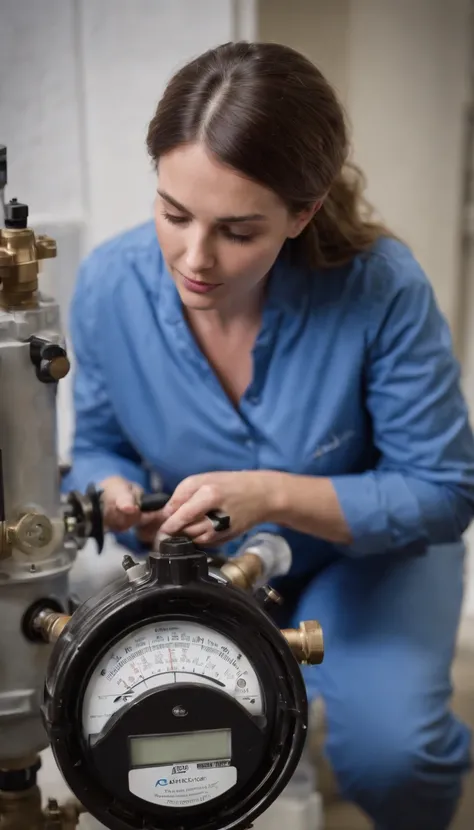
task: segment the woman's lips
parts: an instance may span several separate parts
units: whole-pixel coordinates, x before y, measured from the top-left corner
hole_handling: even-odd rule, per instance
[[[210,293],[221,285],[221,283],[210,283],[198,281],[192,279],[181,274],[186,289],[194,293],[199,293],[201,294]]]

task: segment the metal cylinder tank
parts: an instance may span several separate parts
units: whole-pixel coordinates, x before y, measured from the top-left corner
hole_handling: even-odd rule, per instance
[[[43,687],[51,646],[30,636],[26,627],[27,616],[44,603],[59,610],[68,611],[68,575],[75,558],[76,546],[65,538],[65,525],[61,501],[56,429],[56,382],[67,373],[69,367],[62,339],[58,304],[41,297],[37,289],[38,260],[55,254],[55,241],[36,237],[26,226],[27,207],[13,200],[8,206],[6,228],[0,230],[0,561],[0,766],[30,757],[48,745],[40,713]]]

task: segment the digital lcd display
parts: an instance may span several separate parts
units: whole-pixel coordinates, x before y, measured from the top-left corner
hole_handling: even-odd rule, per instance
[[[137,767],[220,760],[231,758],[231,729],[209,730],[197,732],[129,737],[130,750],[130,758],[132,767]]]

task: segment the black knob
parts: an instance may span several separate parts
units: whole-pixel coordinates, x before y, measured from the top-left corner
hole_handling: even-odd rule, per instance
[[[207,557],[205,553],[197,548],[191,540],[183,536],[176,536],[162,540],[157,551],[151,551],[149,555],[150,573],[152,578],[159,584],[184,585],[207,578],[208,572]]]
[[[5,228],[22,229],[28,228],[28,216],[29,210],[27,205],[19,202],[17,199],[13,199],[5,205],[4,216]]]
[[[65,515],[66,525],[68,519],[73,520],[73,532],[78,538],[83,539],[90,538],[94,539],[97,545],[97,552],[101,554],[104,543],[104,529],[102,513],[102,505],[101,500],[102,492],[96,489],[94,485],[90,484],[87,488],[84,495],[78,491],[72,491],[67,494]]]
[[[35,336],[30,339],[30,356],[32,361],[36,368],[36,373],[39,380],[44,383],[55,383],[68,374],[70,366],[66,351],[63,347],[56,343],[50,342]]]
[[[167,504],[170,498],[168,494],[161,492],[158,492],[145,495],[141,498],[139,505],[141,512],[152,512],[160,510]],[[222,512],[215,510],[211,510],[206,515],[216,532],[221,532],[230,528],[230,517]]]
[[[194,543],[189,538],[182,536],[176,536],[165,539],[160,542],[159,549],[160,555],[168,557],[176,557],[185,556],[190,554],[193,555],[197,552]]]

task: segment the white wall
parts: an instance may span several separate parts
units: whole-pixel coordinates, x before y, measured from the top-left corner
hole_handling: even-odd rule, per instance
[[[78,263],[86,251],[104,239],[150,217],[155,184],[145,146],[146,129],[168,77],[185,61],[220,42],[254,35],[254,0],[0,0],[0,143],[7,144],[9,167],[8,197],[16,196],[30,205],[30,225],[58,239],[58,259],[47,263],[41,286],[59,297],[65,322]],[[69,377],[59,385],[60,451],[66,457],[72,428]]]
[[[86,247],[149,216],[153,195],[153,180],[145,148],[146,128],[167,79],[178,66],[207,48],[234,37],[234,29],[248,5],[248,0],[237,4],[227,0],[53,0],[2,0],[0,7],[0,136],[9,149],[10,183],[20,197],[30,203],[33,222],[46,217],[47,221],[73,221],[86,224]],[[243,11],[238,19],[236,8]]]

